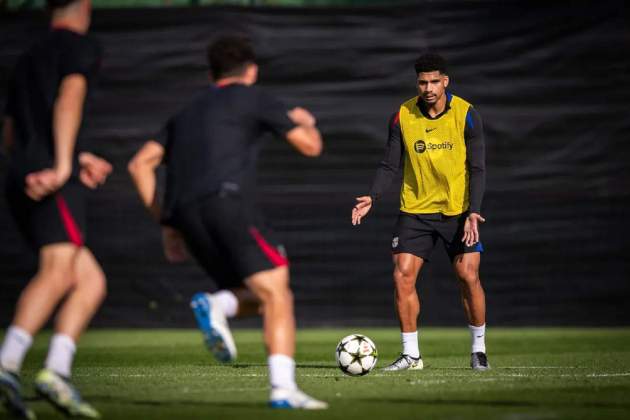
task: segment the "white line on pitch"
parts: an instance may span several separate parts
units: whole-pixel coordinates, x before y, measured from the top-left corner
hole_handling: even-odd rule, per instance
[[[494,369],[554,369],[587,369],[587,367],[569,366],[501,366]],[[454,367],[456,366],[448,367],[431,367],[431,369],[437,369],[435,370],[443,369],[466,370],[470,369],[464,366]]]

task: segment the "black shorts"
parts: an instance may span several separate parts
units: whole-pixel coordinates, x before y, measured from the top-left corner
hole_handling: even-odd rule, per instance
[[[256,207],[237,193],[224,193],[209,196],[185,206],[177,206],[169,223],[181,232],[189,250],[196,260],[215,281],[220,288],[242,287],[244,279],[258,272],[289,264],[284,249],[276,239],[272,231],[267,227],[261,214]]]
[[[87,189],[78,181],[71,180],[55,193],[48,196],[38,202],[31,199],[25,194],[23,182],[7,179],[6,194],[9,209],[20,231],[30,246],[36,250],[48,244],[69,242],[79,246],[84,246],[86,221],[86,195]]]
[[[465,253],[483,252],[483,246],[481,242],[469,247],[462,242],[464,224],[468,213],[455,216],[446,216],[439,214],[412,214],[401,212],[398,217],[392,242],[392,250],[393,254],[404,253],[409,253],[428,261],[438,240],[442,240],[447,253],[452,261],[457,255]]]

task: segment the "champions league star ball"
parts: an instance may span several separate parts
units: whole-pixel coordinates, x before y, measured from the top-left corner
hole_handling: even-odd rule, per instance
[[[336,347],[336,358],[337,364],[344,374],[352,376],[362,376],[370,372],[376,364],[377,360],[377,350],[375,345],[372,340],[365,336],[360,334],[353,334],[343,338]]]

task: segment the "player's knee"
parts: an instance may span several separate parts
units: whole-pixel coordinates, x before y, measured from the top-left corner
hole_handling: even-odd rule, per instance
[[[54,244],[43,247],[40,251],[39,266],[37,274],[37,278],[41,281],[47,282],[56,288],[66,289],[74,286],[73,265],[74,259],[76,255],[77,249],[74,245],[66,244]]]
[[[279,267],[277,268],[257,273],[246,279],[245,283],[261,302],[265,304],[275,301],[291,298],[292,295],[289,287],[288,274],[286,267]]]
[[[470,269],[466,269],[468,270],[464,270],[458,271],[457,276],[460,281],[464,284],[468,286],[473,286],[479,283],[480,282],[478,273],[476,270]]]
[[[415,292],[415,284],[416,280],[414,275],[411,273],[396,269],[394,272],[394,281],[397,293],[400,295],[406,295],[410,293]]]
[[[58,265],[48,265],[50,266],[40,268],[37,274],[37,280],[46,284],[57,292],[64,292],[70,289],[74,286],[74,277],[70,266]]]
[[[266,304],[290,304],[293,300],[293,294],[288,285],[277,282],[269,282],[268,286],[263,291],[262,296],[260,296],[261,300]]]
[[[408,264],[404,263],[400,264],[401,263],[395,265],[394,272],[394,279],[398,282],[415,282],[415,278],[416,272],[412,264]]]
[[[93,280],[95,300],[99,302],[103,302],[107,295],[108,290],[107,289],[107,283],[105,275],[101,272],[94,276],[94,280]]]

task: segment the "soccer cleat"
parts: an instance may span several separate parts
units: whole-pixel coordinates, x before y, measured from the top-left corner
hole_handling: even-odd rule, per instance
[[[96,418],[100,418],[100,414],[89,404],[82,399],[79,393],[69,380],[48,369],[43,369],[37,375],[35,381],[35,387],[38,394],[50,402],[56,408],[60,411],[69,416],[75,417]]]
[[[225,316],[223,312],[212,295],[205,293],[198,293],[193,296],[190,304],[199,328],[203,334],[205,343],[216,359],[222,362],[230,362],[236,359],[237,352],[235,344]]]
[[[422,370],[424,366],[421,356],[417,358],[412,357],[406,354],[401,353],[399,357],[391,364],[382,369],[384,371],[414,370]]]
[[[326,402],[320,401],[309,396],[298,389],[294,390],[276,388],[272,390],[269,405],[271,408],[280,409],[293,409],[316,410],[328,409],[328,405]]]
[[[490,369],[490,366],[487,359],[487,355],[482,352],[476,352],[471,354],[471,360],[470,365],[473,370],[484,371]]]
[[[25,403],[22,398],[20,381],[18,375],[17,375],[2,368],[0,368],[0,401],[3,401],[4,405],[9,413],[11,413],[14,417],[32,420],[36,420],[36,415]]]

